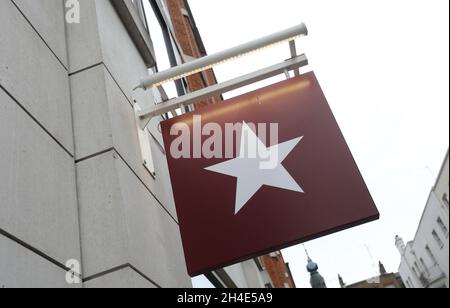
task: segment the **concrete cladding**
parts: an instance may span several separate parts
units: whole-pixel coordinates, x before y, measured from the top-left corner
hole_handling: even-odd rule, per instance
[[[147,74],[147,68],[121,20],[109,0],[80,0],[81,15],[80,24],[68,24],[64,22],[64,0],[2,0],[0,4],[0,114],[0,287],[191,287],[191,281],[187,274],[164,152],[156,140],[152,139],[151,143],[157,176],[153,178],[143,165],[133,109],[133,101],[154,100],[149,91],[131,92],[137,79]],[[70,284],[66,282],[66,262],[73,259],[80,261],[82,284]]]

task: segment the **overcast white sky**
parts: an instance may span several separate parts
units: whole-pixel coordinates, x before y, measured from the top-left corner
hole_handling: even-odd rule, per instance
[[[377,262],[382,259],[388,271],[397,271],[400,259],[394,243],[396,233],[407,241],[413,238],[428,195],[448,148],[449,128],[449,1],[443,0],[339,0],[276,0],[189,0],[191,7],[207,49],[210,54],[305,21],[309,29],[309,37],[297,41],[299,52],[306,53],[310,61],[309,71],[314,69],[381,214],[379,221],[306,243],[311,256],[319,265],[320,271],[330,287],[338,287],[337,273],[341,274],[348,284],[377,275]],[[281,61],[289,57],[288,46],[284,45],[214,69],[220,82]],[[302,245],[284,251],[285,260],[289,262],[298,287],[309,287],[309,275],[305,270],[306,258]],[[195,285],[202,285],[201,281],[195,279]]]

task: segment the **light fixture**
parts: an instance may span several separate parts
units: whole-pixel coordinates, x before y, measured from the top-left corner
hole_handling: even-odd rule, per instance
[[[178,80],[206,70],[223,63],[275,45],[292,41],[300,37],[308,35],[306,24],[302,23],[296,26],[267,36],[238,46],[221,52],[194,60],[172,68],[147,77],[141,80],[139,85],[135,89],[146,89],[159,86],[167,82]]]

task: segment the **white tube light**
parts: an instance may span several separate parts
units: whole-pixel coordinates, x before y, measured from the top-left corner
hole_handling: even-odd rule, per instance
[[[134,90],[141,88],[145,90],[151,87],[156,87],[168,82],[178,80],[206,70],[223,63],[261,50],[267,48],[283,43],[292,41],[298,38],[308,35],[306,24],[302,23],[296,26],[264,37],[229,49],[221,52],[194,60],[158,73],[147,77],[141,80],[139,85]]]

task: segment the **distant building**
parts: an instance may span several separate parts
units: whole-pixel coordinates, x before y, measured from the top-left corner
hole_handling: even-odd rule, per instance
[[[271,279],[259,258],[255,258],[229,266],[225,268],[216,270],[212,272],[205,274],[205,276],[215,288],[250,288],[254,289],[263,288],[272,288],[274,287]]]
[[[395,243],[401,255],[401,263],[399,269],[400,275],[408,288],[449,288],[449,182],[449,156],[447,152],[445,160],[440,171],[436,182],[431,191],[416,233],[414,240],[407,243],[406,245],[401,237],[396,236]]]
[[[349,285],[345,284],[344,279],[339,275],[338,277],[341,288],[352,288],[373,289],[396,288],[404,288],[404,285],[400,276],[398,273],[387,273],[386,269],[381,261],[379,263],[379,271],[380,275],[378,276]]]
[[[279,251],[263,256],[260,259],[264,267],[271,279],[274,288],[296,288],[295,283],[290,270],[288,263],[285,263],[282,253]]]
[[[311,287],[315,289],[322,289],[327,288],[326,282],[319,272],[318,273],[319,268],[317,263],[313,262],[305,248],[308,259],[307,267],[306,267],[311,276],[310,281]]]

